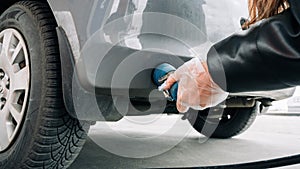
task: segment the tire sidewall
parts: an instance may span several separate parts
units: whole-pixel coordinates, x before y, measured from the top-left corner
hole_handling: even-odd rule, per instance
[[[8,28],[12,28],[17,30],[23,37],[27,46],[27,51],[29,56],[30,78],[30,84],[29,95],[26,109],[25,114],[21,128],[17,137],[11,147],[4,152],[0,153],[0,160],[1,168],[18,168],[18,166],[28,154],[32,148],[34,143],[34,139],[33,139],[38,131],[38,126],[41,121],[40,117],[42,112],[40,107],[43,102],[42,97],[43,93],[42,88],[45,71],[41,68],[44,66],[44,53],[43,49],[41,45],[42,41],[41,37],[39,33],[38,23],[34,20],[34,16],[30,16],[32,14],[21,6],[15,5],[8,9],[0,18],[0,32]]]
[[[243,132],[252,124],[255,119],[257,115],[257,108],[256,106],[252,108],[235,108],[225,109],[224,112],[225,114],[225,111],[229,111],[229,113],[233,113],[233,117],[229,120],[225,122],[213,123],[209,122],[201,116],[200,116],[202,112],[200,111],[195,115],[191,118],[190,117],[189,122],[193,125],[194,129],[206,136],[208,137],[215,138],[229,138],[242,133]],[[210,111],[208,110],[203,110],[206,111]],[[231,111],[236,111],[234,112]]]

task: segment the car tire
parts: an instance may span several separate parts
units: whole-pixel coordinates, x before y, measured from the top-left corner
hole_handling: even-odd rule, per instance
[[[224,139],[233,137],[242,133],[248,129],[252,125],[256,118],[258,111],[258,106],[248,108],[230,108],[220,109],[209,111],[212,109],[208,109],[201,111],[199,111],[198,114],[191,115],[188,119],[191,124],[195,130],[204,135],[211,138],[217,138]],[[209,117],[212,114],[218,114],[218,112],[222,115],[218,117],[215,116]],[[212,112],[216,110],[217,112]]]
[[[51,168],[66,168],[72,163],[79,153],[85,141],[89,127],[89,123],[80,121],[70,116],[67,112],[64,106],[62,90],[62,82],[59,49],[56,31],[57,26],[52,12],[47,3],[35,1],[22,1],[13,5],[2,14],[0,18],[0,79],[0,97],[0,169]]]

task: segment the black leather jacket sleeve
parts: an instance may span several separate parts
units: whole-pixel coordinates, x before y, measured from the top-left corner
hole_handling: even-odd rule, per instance
[[[229,92],[239,92],[250,91],[271,90],[285,88],[300,85],[300,26],[290,9],[280,14],[264,20],[258,25],[240,34],[236,34],[229,37],[214,45],[209,51],[207,60],[209,71],[213,79],[220,87]]]

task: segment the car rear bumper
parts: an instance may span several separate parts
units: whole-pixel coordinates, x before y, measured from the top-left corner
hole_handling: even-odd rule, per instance
[[[268,98],[274,100],[280,100],[288,98],[292,96],[293,96],[294,93],[296,88],[294,87],[292,88],[288,88],[279,90],[267,91],[250,92],[232,93],[231,92],[230,96],[240,96],[253,97]]]

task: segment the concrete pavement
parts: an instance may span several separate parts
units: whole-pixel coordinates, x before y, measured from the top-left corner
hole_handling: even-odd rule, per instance
[[[69,169],[89,169],[136,168],[153,168],[158,167],[162,168],[169,167],[187,167],[221,165],[254,161],[275,158],[289,155],[300,154],[300,117],[295,116],[291,117],[287,116],[272,116],[268,115],[258,116],[252,127],[242,134],[231,139],[220,140],[218,139],[211,139],[207,140],[207,138],[193,130],[187,121],[177,120],[181,117],[177,115],[165,116],[167,115],[158,116],[152,115],[141,117],[130,117],[119,122],[115,123],[97,123],[90,131],[90,136],[77,160],[73,164]],[[300,165],[296,165],[288,168],[298,168]]]

